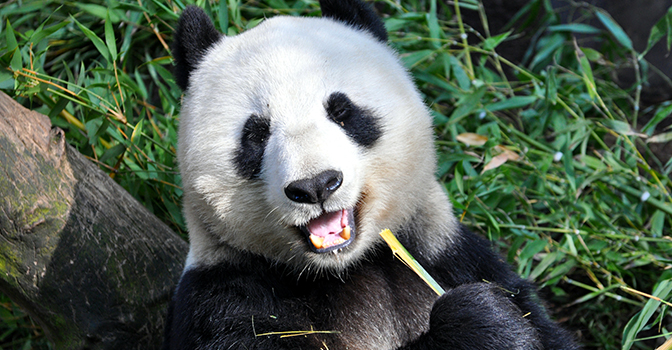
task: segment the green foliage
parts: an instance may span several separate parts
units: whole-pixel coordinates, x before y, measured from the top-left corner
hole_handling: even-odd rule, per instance
[[[671,161],[656,158],[649,145],[672,139],[672,131],[657,127],[671,120],[672,103],[642,107],[639,100],[647,64],[620,26],[605,11],[586,5],[579,8],[585,18],[595,18],[605,29],[582,23],[562,24],[547,0],[532,0],[518,12],[505,32],[490,36],[487,27],[480,33],[463,23],[460,14],[473,13],[488,21],[479,1],[385,0],[379,3],[392,44],[414,77],[434,115],[440,163],[437,171],[461,221],[492,239],[523,276],[537,281],[548,295],[555,310],[570,328],[580,330],[586,346],[603,349],[649,348],[670,336],[671,319],[672,213]],[[180,181],[175,162],[176,129],[181,92],[171,77],[170,37],[180,10],[193,1],[162,1],[98,0],[85,3],[65,3],[54,0],[10,1],[0,5],[0,63],[0,88],[28,107],[44,113],[65,130],[69,141],[178,232],[184,233],[185,223],[180,211]],[[281,14],[319,15],[316,1],[269,0],[262,3],[233,0],[214,2],[199,0],[219,29],[230,36],[256,25],[265,17]],[[536,32],[523,65],[517,65],[496,54],[498,47],[525,31]],[[652,29],[646,51],[659,41],[672,43],[672,9]],[[610,77],[616,66],[634,70],[639,80],[631,87],[618,87]],[[599,39],[600,49],[579,46],[575,35]],[[485,143],[459,142],[458,136],[470,133],[481,135]],[[650,117],[644,126],[637,123],[642,114]],[[21,344],[33,341],[28,333]]]
[[[670,117],[669,103],[647,107],[645,113],[654,117],[640,130],[637,121],[642,80],[624,90],[614,84],[609,73],[618,65],[637,70],[646,63],[633,49],[631,40],[606,12],[588,6],[586,16],[595,16],[607,30],[601,30],[583,23],[561,24],[552,12],[544,16],[544,35],[537,38],[527,67],[517,66],[496,54],[501,38],[478,33],[450,21],[438,21],[443,39],[435,39],[431,34],[432,23],[413,11],[424,9],[407,7],[403,25],[393,18],[392,45],[397,48],[414,75],[435,115],[440,160],[438,172],[461,220],[501,244],[521,275],[535,280],[551,294],[551,299],[574,327],[582,330],[586,346],[604,349],[639,347],[649,348],[656,342],[639,340],[640,332],[659,341],[670,336],[671,317],[668,308],[640,294],[632,294],[628,288],[637,289],[665,300],[672,296],[667,286],[671,276],[662,273],[671,267],[672,200],[670,183],[671,161],[664,164],[650,151],[648,142],[662,141],[667,132],[656,131],[655,125]],[[592,34],[604,41],[605,49],[599,51],[578,46],[574,34]],[[487,138],[487,143],[456,140],[467,133],[475,133]],[[658,33],[667,33],[669,23],[662,20],[656,25]],[[543,1],[531,1],[528,10],[543,6]],[[653,35],[649,46],[666,35]],[[509,37],[525,28],[515,28]]]
[[[53,347],[46,338],[43,331],[31,320],[27,314],[14,304],[5,295],[0,295],[0,318],[3,322],[0,326],[0,349],[14,349],[29,350],[34,348],[45,349],[52,349]]]

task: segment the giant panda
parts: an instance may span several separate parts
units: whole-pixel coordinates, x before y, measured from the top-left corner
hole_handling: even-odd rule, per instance
[[[387,33],[370,6],[358,0],[321,0],[322,18],[274,17],[239,35],[228,37],[219,34],[206,14],[197,7],[187,7],[181,15],[174,39],[175,79],[184,92],[179,125],[178,156],[184,191],[184,211],[189,231],[190,247],[185,268],[169,307],[164,349],[579,349],[569,333],[550,320],[530,283],[522,279],[491,249],[488,241],[468,231],[455,217],[445,192],[435,177],[436,162],[431,115],[395,52],[386,45]],[[447,291],[440,297],[394,255],[378,235],[382,228],[389,228],[416,259]]]

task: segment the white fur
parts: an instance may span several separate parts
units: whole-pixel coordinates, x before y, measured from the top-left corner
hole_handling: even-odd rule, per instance
[[[298,270],[313,273],[323,270],[339,271],[360,259],[379,237],[380,230],[386,228],[397,229],[419,211],[435,236],[420,237],[428,256],[442,248],[448,240],[438,232],[450,232],[456,225],[451,206],[434,178],[435,162],[431,118],[409,76],[393,51],[367,33],[324,18],[275,17],[238,36],[224,38],[212,47],[192,75],[183,104],[180,125],[178,155],[185,193],[184,198],[185,212],[190,233],[190,251],[186,267],[215,264],[224,261],[235,263],[241,250],[263,255],[274,261],[287,263]],[[323,204],[327,212],[353,207],[360,201],[360,214],[356,240],[337,254],[317,254],[308,250],[305,237],[295,228],[322,213],[320,206],[291,202],[282,190],[290,182],[310,177],[330,168],[343,172],[343,185]],[[324,103],[333,92],[343,92],[358,106],[371,110],[381,119],[382,135],[370,149],[359,146],[337,125],[328,119]],[[237,174],[233,159],[240,142],[243,125],[252,113],[270,119],[270,135],[267,143],[259,179],[245,180]]]

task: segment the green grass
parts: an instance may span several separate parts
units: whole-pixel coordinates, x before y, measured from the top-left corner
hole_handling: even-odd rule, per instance
[[[672,138],[672,130],[658,127],[670,122],[671,102],[648,106],[640,104],[644,72],[650,68],[617,24],[597,8],[583,6],[584,18],[596,18],[606,30],[579,23],[562,25],[546,0],[533,0],[521,10],[509,33],[475,32],[454,14],[478,11],[487,20],[477,1],[387,1],[379,1],[390,37],[434,113],[440,163],[438,173],[462,221],[492,240],[524,277],[537,281],[551,308],[566,326],[578,331],[588,349],[651,349],[671,336],[672,242],[672,161],[656,158],[649,145]],[[181,188],[175,162],[176,129],[181,92],[172,79],[169,45],[179,11],[190,1],[104,0],[76,2],[24,0],[0,4],[0,88],[26,106],[49,116],[54,124],[64,129],[69,142],[179,233],[185,235],[185,223],[180,211]],[[232,36],[259,23],[262,18],[280,14],[320,15],[316,1],[199,1],[222,31]],[[43,336],[26,317],[3,313],[0,333],[1,348],[46,348]],[[523,31],[536,33],[524,67],[496,55],[497,47]],[[662,40],[670,46],[672,16],[671,12],[655,25],[649,44]],[[639,80],[631,86],[618,87],[610,77],[615,66],[633,70]],[[594,37],[603,45],[599,50],[581,47],[572,38],[578,33]],[[476,132],[485,143],[459,142],[458,135]],[[630,291],[636,290],[666,300],[667,304]]]
[[[19,349],[23,350],[34,349],[51,349],[54,347],[49,343],[40,327],[33,322],[28,315],[15,304],[10,301],[8,297],[0,294],[0,320],[2,320],[2,324],[0,324],[0,349]]]

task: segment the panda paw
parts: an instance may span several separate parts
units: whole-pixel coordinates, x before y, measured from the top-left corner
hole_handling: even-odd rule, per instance
[[[542,349],[537,332],[529,320],[524,317],[520,309],[505,295],[506,291],[495,285],[484,283],[476,283],[459,286],[447,292],[435,302],[430,315],[430,329],[426,335],[428,342],[425,348],[430,349],[448,348],[455,349],[518,349],[523,350]]]

